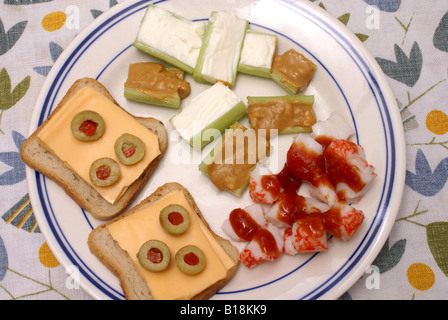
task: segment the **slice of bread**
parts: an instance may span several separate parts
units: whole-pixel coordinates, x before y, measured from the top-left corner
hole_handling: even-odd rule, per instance
[[[39,142],[37,138],[38,133],[48,122],[50,118],[59,111],[66,101],[83,87],[88,86],[97,90],[113,102],[118,106],[118,104],[105,87],[99,82],[91,78],[83,78],[76,81],[70,88],[58,105],[50,115],[22,145],[21,150],[21,160],[30,167],[57,183],[78,205],[90,213],[95,218],[101,220],[108,220],[118,215],[125,210],[128,205],[135,197],[148,180],[156,167],[167,148],[168,139],[165,127],[159,120],[152,118],[135,117],[139,122],[158,136],[160,152],[162,153],[150,163],[137,180],[134,181],[116,203],[112,204],[103,198],[101,195],[69,168],[56,156],[43,147]]]
[[[130,300],[141,300],[152,299],[151,293],[146,283],[141,276],[126,251],[122,249],[109,232],[107,226],[112,223],[135,213],[149,206],[169,193],[173,190],[181,190],[189,203],[217,241],[230,257],[236,262],[234,267],[228,270],[226,277],[210,286],[192,298],[194,300],[198,300],[207,299],[211,297],[221,288],[231,280],[237,271],[239,254],[238,249],[227,240],[217,235],[212,231],[202,215],[193,198],[187,189],[183,186],[174,182],[170,182],[161,186],[150,195],[133,208],[117,217],[113,220],[94,229],[89,235],[88,244],[91,252],[110,270],[119,278],[126,298]]]

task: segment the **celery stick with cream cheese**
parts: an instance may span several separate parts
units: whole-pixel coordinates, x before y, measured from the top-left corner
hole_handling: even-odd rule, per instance
[[[238,69],[239,72],[263,77],[267,78],[271,78],[271,69],[273,60],[277,47],[277,37],[271,34],[256,32],[248,30],[245,37]]]
[[[229,88],[222,83],[218,82],[191,99],[184,107],[182,111],[169,120],[182,138],[189,142],[194,149],[200,150],[210,142],[232,124],[247,114],[247,108],[243,101]]]
[[[193,21],[151,4],[147,8],[144,16],[141,22],[138,33],[133,45],[137,48],[153,56],[171,64],[191,74],[193,73],[202,44],[202,38],[204,33],[206,22],[202,21]]]
[[[248,25],[248,20],[238,18],[234,13],[226,11],[215,11],[211,13],[208,23],[206,27],[202,45],[194,72],[193,77],[198,81],[213,84],[217,82],[221,82],[232,88],[235,83],[242,47]]]

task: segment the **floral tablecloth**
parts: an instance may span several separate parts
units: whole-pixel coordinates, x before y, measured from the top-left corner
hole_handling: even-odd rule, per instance
[[[375,58],[386,75],[398,102],[405,131],[407,156],[406,183],[401,207],[387,242],[372,265],[358,282],[343,295],[340,299],[397,299],[401,300],[448,299],[448,196],[446,185],[448,174],[448,3],[444,0],[314,0],[314,5],[321,7],[337,18],[356,34]],[[37,224],[29,198],[24,166],[19,155],[21,143],[26,139],[35,100],[53,63],[77,34],[97,17],[120,1],[108,0],[83,1],[79,0],[1,0],[0,7],[0,260],[0,299],[90,299],[89,295],[76,285],[51,252]]]

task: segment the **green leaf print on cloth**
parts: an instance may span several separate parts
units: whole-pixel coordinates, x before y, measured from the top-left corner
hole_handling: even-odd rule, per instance
[[[12,88],[11,80],[7,71],[4,67],[0,72],[0,133],[5,133],[1,129],[1,119],[4,111],[8,110],[16,104],[25,95],[28,90],[30,86],[30,81],[31,79],[29,75],[24,79],[13,89]]]
[[[405,221],[416,225],[422,227],[426,229],[427,244],[434,259],[441,271],[448,277],[448,245],[447,247],[448,239],[448,222],[433,222],[426,225],[418,222],[414,220],[415,217],[426,214],[430,211],[428,210],[419,210],[420,200],[416,206],[413,213],[405,217],[395,220],[398,221]]]
[[[448,277],[448,245],[447,247],[448,239],[448,222],[435,222],[426,226],[427,239],[428,245],[433,256],[437,264],[443,273]]]

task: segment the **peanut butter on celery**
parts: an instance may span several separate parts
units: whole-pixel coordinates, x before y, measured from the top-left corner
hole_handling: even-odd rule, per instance
[[[223,138],[221,146],[217,150],[212,163],[208,165],[208,174],[213,184],[220,190],[227,190],[234,192],[245,185],[249,181],[250,174],[257,162],[263,159],[268,155],[270,148],[269,142],[263,135],[259,134],[252,130],[249,130],[243,126],[239,125],[234,127],[226,132]]]
[[[314,75],[314,71],[316,67],[313,63],[304,56],[293,49],[291,49],[280,55],[275,55],[274,58],[271,71],[277,73],[280,77],[280,82],[294,88],[299,92],[305,89],[308,85]]]
[[[175,69],[171,69],[165,68],[162,64],[149,62],[147,63],[139,63],[131,64],[129,68],[128,77],[125,86],[135,89],[153,98],[162,100],[168,97],[175,97],[178,95],[183,99],[190,95],[190,84],[186,81],[183,80],[183,71]]]
[[[280,132],[286,129],[295,127],[310,128],[316,123],[316,117],[311,104],[304,103],[300,101],[294,101],[287,99],[273,99],[265,102],[254,102],[249,104],[248,109],[248,115],[253,130],[266,129],[268,133],[270,129],[276,129]]]

